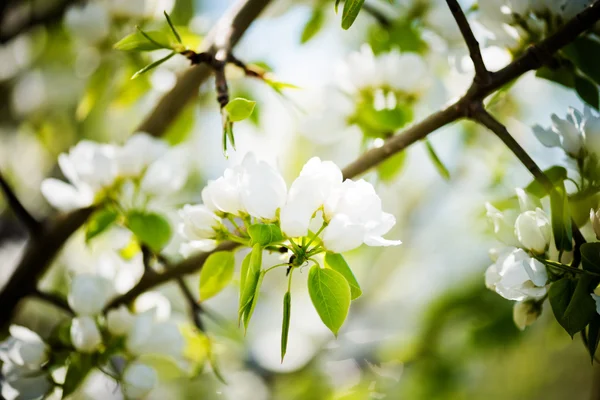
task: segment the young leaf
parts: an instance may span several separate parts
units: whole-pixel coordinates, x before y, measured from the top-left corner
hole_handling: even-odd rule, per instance
[[[252,301],[246,306],[246,308],[243,319],[244,323],[244,327],[245,331],[247,331],[249,324],[251,318],[255,309],[258,299],[260,291],[261,286],[265,275],[265,271],[260,271],[258,275],[258,279],[257,279],[255,287],[255,291],[252,297]]]
[[[131,231],[137,238],[140,242],[146,245],[155,252],[159,252],[170,240],[172,232],[169,222],[161,215],[154,213],[148,213],[141,211],[132,211],[127,216],[127,225]]]
[[[358,15],[365,0],[346,0],[344,4],[342,15],[342,28],[346,30],[349,29],[354,22]]]
[[[87,243],[92,239],[100,234],[109,228],[117,219],[119,215],[114,209],[110,208],[104,208],[97,211],[92,215],[90,219],[86,225],[85,232],[85,239]]]
[[[255,224],[248,227],[248,232],[252,240],[252,244],[259,244],[264,247],[284,240],[283,234],[278,226],[274,224]]]
[[[244,293],[246,281],[247,279],[252,252],[249,252],[244,258],[241,265],[240,272],[240,291],[239,304],[238,309],[241,310],[244,305]]]
[[[322,7],[315,7],[312,12],[311,16],[304,27],[301,37],[301,43],[304,44],[310,40],[320,31],[323,26],[324,20],[324,12]]]
[[[576,279],[565,277],[553,283],[550,288],[549,293],[549,300],[556,318],[560,325],[572,336],[584,329],[589,323],[596,312],[595,307],[595,303],[590,294],[592,290],[592,281],[589,276],[581,275]]]
[[[74,352],[70,354],[69,359],[67,372],[64,383],[62,387],[63,391],[62,398],[65,398],[72,394],[80,385],[88,375],[94,365],[93,355]]]
[[[255,107],[256,103],[255,101],[251,101],[243,98],[235,98],[228,103],[225,107],[231,121],[236,122],[243,120],[249,117],[252,113]]]
[[[338,7],[341,0],[335,0],[335,3],[334,8],[336,15],[338,12]]]
[[[175,52],[171,52],[171,53],[164,57],[152,63],[137,71],[131,78],[132,80],[136,78],[142,74],[146,73],[146,72],[155,68],[168,60],[176,54]]]
[[[536,77],[542,78],[559,84],[568,88],[573,88],[575,85],[575,71],[573,66],[570,62],[568,65],[562,65],[557,68],[552,68],[545,66],[539,69],[536,73]]]
[[[146,32],[138,31],[131,34],[122,39],[113,46],[115,49],[123,51],[151,51],[161,49],[172,49],[170,48],[168,35],[161,31],[150,31]]]
[[[219,293],[223,288],[227,286],[232,279],[235,265],[234,254],[230,251],[220,251],[212,254],[208,257],[200,273],[200,289],[199,287],[200,299],[203,301]]]
[[[575,89],[580,98],[595,109],[598,110],[600,98],[599,97],[598,88],[595,83],[594,83],[587,78],[582,76],[577,75],[575,78]]]
[[[262,259],[262,248],[259,244],[255,244],[250,255],[246,276],[244,279],[244,286],[241,288],[242,294],[238,316],[239,321],[244,320],[245,327],[248,324],[253,310],[253,302],[259,282],[261,273]]]
[[[551,194],[550,198],[551,208],[551,220],[553,233],[557,250],[572,251],[572,233],[571,220],[568,203],[568,198],[564,186],[564,182],[560,182],[555,186],[555,190]]]
[[[564,167],[560,166],[554,166],[544,171],[544,173],[549,180],[555,185],[557,185],[567,179],[567,171]],[[548,194],[544,187],[538,180],[534,179],[525,189],[527,192],[540,199],[544,197]]]
[[[180,36],[173,24],[167,12],[165,11],[163,11],[165,17],[171,30],[175,37],[178,43],[182,44],[182,41]]]
[[[283,311],[282,331],[281,338],[281,362],[283,362],[284,357],[286,353],[288,340],[289,329],[290,325],[291,307],[291,294],[289,291],[284,294]]]
[[[431,143],[428,139],[425,139],[425,142],[428,154],[430,158],[440,175],[447,181],[450,179],[450,173],[436,153]]]
[[[360,286],[343,256],[340,254],[327,252],[325,259],[325,266],[334,270],[341,274],[345,278],[348,283],[350,287],[351,293],[351,299],[353,300],[361,296],[362,292]]]
[[[322,321],[332,332],[336,337],[348,314],[351,298],[350,286],[344,277],[339,273],[331,269],[322,269],[318,265],[314,265],[309,272],[308,281],[308,288],[310,297],[313,304]]]

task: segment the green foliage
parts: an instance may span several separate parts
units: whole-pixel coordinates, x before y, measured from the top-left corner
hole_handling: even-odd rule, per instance
[[[596,84],[600,84],[600,71],[597,66],[600,65],[600,42],[588,36],[581,36],[565,47],[563,51],[574,65],[584,74],[593,80]]]
[[[256,102],[252,101],[242,98],[235,98],[228,103],[225,107],[226,112],[228,113],[229,117],[232,122],[237,122],[249,118],[255,108]]]
[[[173,24],[167,12],[165,11],[163,11],[165,17],[170,28],[178,43],[182,44],[182,41],[181,37]]]
[[[599,109],[599,95],[597,86],[590,80],[582,76],[576,75],[574,79],[575,85],[575,89],[580,98],[597,110]]]
[[[399,102],[395,108],[375,109],[372,95],[365,93],[364,98],[356,109],[356,113],[349,122],[357,124],[361,129],[364,135],[369,137],[386,138],[392,135],[396,131],[412,121],[413,117],[412,106]]]
[[[291,310],[291,294],[289,291],[285,293],[283,303],[283,318],[282,322],[281,345],[281,361],[283,362],[284,357],[286,353],[288,341],[288,337],[290,324]]]
[[[590,295],[592,282],[590,277],[586,275],[581,275],[576,279],[569,277],[564,277],[553,283],[550,288],[549,293],[549,300],[556,318],[560,325],[572,336],[581,331],[588,325],[596,312],[595,307],[595,303]]]
[[[81,384],[85,379],[95,364],[95,356],[93,355],[75,352],[72,352],[69,357],[68,362],[67,371],[64,383],[62,387],[63,391],[62,398],[66,398],[72,394]]]
[[[444,180],[448,181],[450,178],[450,174],[448,170],[435,151],[431,143],[428,139],[425,139],[426,146],[428,155],[433,164],[440,175]]]
[[[322,29],[325,19],[324,11],[322,6],[318,6],[312,9],[312,13],[309,19],[303,29],[301,37],[301,43],[304,44],[310,40]]]
[[[350,287],[351,293],[351,300],[354,300],[362,295],[362,291],[359,284],[354,275],[343,256],[341,254],[335,253],[327,252],[325,256],[325,266],[332,269],[339,273],[345,278],[348,283]]]
[[[572,225],[569,206],[568,203],[568,197],[565,190],[564,182],[561,182],[555,186],[555,190],[550,194],[551,212],[551,219],[552,227],[556,248],[560,251],[568,251],[572,250]]]
[[[567,179],[567,171],[564,167],[560,166],[554,166],[544,171],[544,173],[549,180],[555,185],[559,185],[562,182]],[[540,199],[548,195],[547,191],[544,187],[538,180],[534,179],[525,189],[528,193]]]
[[[407,155],[407,151],[402,151],[390,157],[378,165],[377,172],[380,179],[387,182],[391,181],[397,177],[403,169],[406,164]]]
[[[168,60],[176,54],[178,54],[175,52],[171,52],[166,56],[144,67],[136,72],[131,78],[132,80],[137,78],[139,76],[155,68]]]
[[[309,272],[308,283],[308,289],[311,300],[322,321],[332,332],[336,337],[348,314],[351,298],[351,293],[350,286],[345,277],[338,272],[332,269],[322,269],[318,265],[314,265]]]
[[[200,283],[199,287],[200,299],[203,301],[212,297],[219,293],[224,288],[229,284],[233,276],[235,264],[234,254],[230,251],[220,251],[212,254],[206,260],[200,273]]]
[[[264,274],[261,270],[262,262],[262,246],[259,244],[255,244],[252,249],[251,253],[247,255],[242,266],[240,284],[241,282],[240,295],[240,304],[238,314],[238,321],[244,321],[245,330],[247,330],[248,325],[255,307],[262,280]]]
[[[146,32],[139,30],[122,39],[113,46],[115,50],[128,51],[152,51],[162,49],[172,49],[168,35],[161,31],[150,31]]]
[[[164,217],[159,214],[153,213],[148,213],[141,211],[130,211],[127,216],[127,226],[141,243],[146,245],[155,252],[160,252],[165,245],[169,242],[172,232],[169,222]]]
[[[103,208],[93,213],[87,223],[85,227],[85,238],[86,242],[88,242],[95,237],[99,235],[105,231],[113,225],[117,220],[119,216],[118,212],[112,208]]]
[[[350,28],[356,19],[363,5],[365,0],[345,0],[344,6],[342,14],[342,22],[341,24],[342,28],[346,30]]]
[[[427,50],[428,46],[426,42],[422,39],[422,33],[420,28],[410,20],[402,20],[398,21],[394,21],[391,26],[386,27],[376,24],[370,29],[369,34],[368,41],[375,55],[396,49],[405,52],[412,52],[422,54]]]
[[[248,228],[248,233],[252,240],[252,244],[259,244],[264,247],[273,244],[283,241],[284,237],[280,229],[277,225],[273,224],[259,224],[261,223],[252,225]]]

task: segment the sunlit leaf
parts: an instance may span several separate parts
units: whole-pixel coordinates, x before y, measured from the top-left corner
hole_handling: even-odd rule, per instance
[[[154,213],[148,213],[141,211],[133,211],[127,214],[127,226],[137,238],[142,243],[146,245],[155,252],[159,252],[169,241],[172,233],[169,222],[161,215]]]
[[[280,242],[284,240],[283,234],[278,226],[274,224],[252,224],[248,229],[248,233],[252,240],[252,244],[257,243],[264,247],[268,246],[268,245]]]
[[[131,79],[135,79],[136,78],[140,75],[145,73],[155,68],[168,60],[176,54],[177,53],[173,52],[162,58],[150,64],[136,72],[131,78]]]
[[[310,17],[303,29],[301,37],[301,43],[305,43],[312,39],[318,32],[322,29],[325,18],[324,12],[323,8],[319,7],[315,7],[312,12]]]
[[[310,297],[313,304],[322,321],[332,332],[336,337],[348,314],[351,298],[351,290],[346,278],[338,272],[331,269],[322,269],[318,265],[314,265],[309,272],[308,281],[308,288]]]
[[[119,215],[117,211],[111,208],[104,208],[97,211],[91,216],[86,225],[85,230],[85,236],[86,242],[88,242],[95,237],[106,231],[117,220]]]
[[[450,174],[448,170],[435,151],[430,141],[425,138],[426,149],[427,147],[427,152],[431,161],[432,161],[438,172],[443,179],[448,180],[450,179]]]
[[[203,266],[200,273],[200,288],[199,286],[200,300],[203,301],[212,297],[219,293],[222,289],[226,287],[232,279],[235,265],[235,261],[233,253],[230,251],[220,251],[212,254],[208,257]]]
[[[350,28],[356,19],[363,5],[365,0],[345,0],[344,6],[342,14],[342,28],[346,30]]]
[[[225,107],[231,121],[236,122],[241,121],[249,117],[252,113],[255,107],[256,103],[255,101],[251,101],[243,98],[235,98],[228,103]]]
[[[556,249],[561,250],[568,251],[572,250],[572,225],[568,203],[568,199],[563,182],[559,182],[550,196],[551,210],[551,217],[552,229],[555,241]]]
[[[123,51],[151,51],[161,49],[171,49],[169,38],[165,32],[159,31],[149,31],[142,33],[142,31],[137,31],[122,39],[113,46],[115,49]]]
[[[361,288],[352,271],[344,258],[341,254],[328,252],[325,257],[325,266],[334,270],[341,274],[345,278],[349,285],[351,290],[351,299],[353,300],[361,296],[362,292]]]

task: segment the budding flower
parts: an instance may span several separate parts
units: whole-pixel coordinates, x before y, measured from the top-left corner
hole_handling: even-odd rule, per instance
[[[157,372],[150,366],[137,362],[133,362],[126,367],[123,374],[123,382],[124,391],[128,398],[135,399],[141,399],[148,395],[151,390],[157,385]]]
[[[133,324],[134,317],[129,311],[126,306],[122,305],[119,308],[110,310],[107,314],[107,328],[109,332],[113,335],[117,336],[121,336],[127,334],[130,330]]]
[[[541,314],[542,309],[540,302],[529,300],[524,301],[520,301],[516,303],[513,308],[513,319],[516,325],[520,330],[524,330],[528,326],[534,323],[538,318]]]
[[[595,212],[592,208],[590,211],[590,218],[593,230],[595,234],[597,239],[600,240],[600,209]]]
[[[539,208],[534,211],[527,211],[520,214],[515,223],[515,232],[518,239],[524,248],[528,249],[538,254],[543,254],[549,245],[551,238],[551,232],[552,230],[549,219],[545,212]]]
[[[74,347],[79,351],[85,353],[91,353],[97,350],[102,342],[101,335],[94,319],[88,316],[84,316],[80,317],[77,317],[72,320],[70,331],[71,341]]]
[[[100,314],[103,308],[112,294],[112,289],[110,281],[102,277],[91,274],[78,274],[73,278],[68,298],[69,305],[77,315],[92,316]]]

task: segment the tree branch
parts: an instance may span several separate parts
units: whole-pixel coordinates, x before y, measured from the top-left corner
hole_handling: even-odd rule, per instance
[[[36,289],[31,295],[34,297],[44,301],[51,304],[64,311],[73,317],[75,315],[73,311],[68,304],[68,302],[61,296],[53,293],[43,292]]]
[[[490,73],[487,69],[481,54],[479,43],[475,37],[466,17],[457,0],[446,0],[448,6],[453,15],[456,22],[460,30],[469,51],[470,57],[473,62],[475,70],[475,80],[478,80],[484,83],[489,81],[490,77]]]
[[[160,136],[176,118],[179,112],[197,93],[200,86],[210,75],[212,71],[207,65],[201,64],[191,68],[179,78],[175,87],[160,100],[151,114],[140,125],[137,130],[149,133],[154,136]],[[235,46],[254,19],[261,13],[271,0],[239,0],[220,20],[203,41],[201,52],[209,52],[214,55],[220,50],[224,50],[226,54]]]
[[[42,224],[33,217],[21,203],[11,187],[0,172],[0,188],[4,195],[9,206],[17,217],[27,228],[31,236],[35,236],[39,234],[42,229]]]

